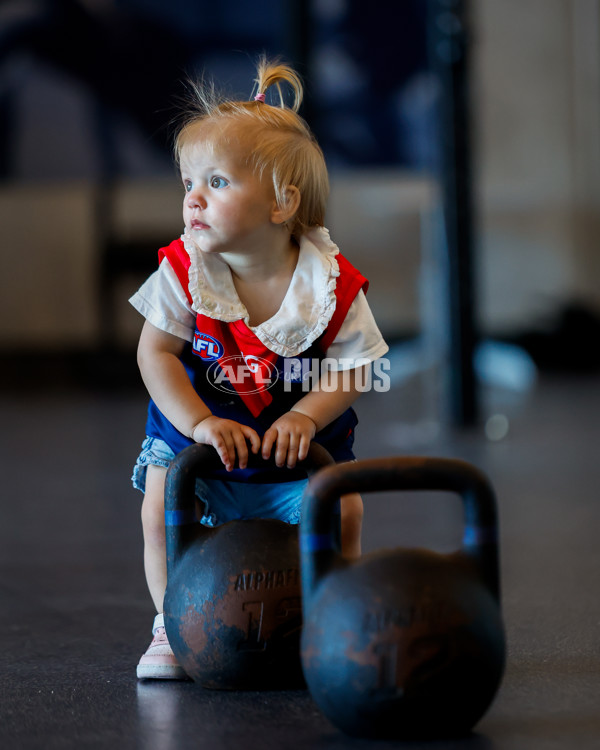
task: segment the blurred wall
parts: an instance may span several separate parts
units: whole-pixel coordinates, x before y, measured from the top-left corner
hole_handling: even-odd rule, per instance
[[[473,94],[478,197],[478,273],[480,316],[485,332],[492,333],[523,329],[574,297],[600,309],[600,261],[595,247],[600,214],[600,22],[600,0],[474,0],[473,5]],[[86,91],[61,74],[25,62],[10,74],[19,78],[18,111],[37,127],[29,128],[16,145],[22,176],[18,182],[5,181],[0,188],[0,252],[8,270],[0,285],[0,348],[94,347],[102,337],[104,301],[99,290],[99,229],[96,222],[97,182],[89,173],[103,173],[91,128],[95,113]],[[427,259],[428,221],[436,203],[435,185],[426,172],[385,167],[352,169],[333,167],[333,192],[329,218],[332,235],[346,254],[370,276],[372,305],[386,335],[410,332],[419,327],[420,303],[418,288],[423,259]],[[180,232],[180,190],[171,166],[126,124],[122,128],[120,151],[129,166],[113,194],[113,232],[124,240],[151,237],[166,242]],[[128,346],[135,338],[141,321],[127,307],[126,297],[142,280],[131,273],[119,279],[116,296],[119,341]],[[425,107],[432,92],[426,82],[401,102]],[[66,141],[81,174],[63,175],[61,154]],[[42,159],[56,181],[31,179]]]
[[[521,329],[547,315],[557,306],[575,299],[600,310],[600,256],[596,247],[600,224],[600,3],[596,0],[478,0],[472,4],[475,12],[474,97],[477,134],[481,286],[482,316],[486,329]]]

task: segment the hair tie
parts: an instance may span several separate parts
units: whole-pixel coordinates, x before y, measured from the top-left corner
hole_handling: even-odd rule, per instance
[[[265,102],[266,95],[264,94],[266,93],[258,93],[254,98],[255,101]]]

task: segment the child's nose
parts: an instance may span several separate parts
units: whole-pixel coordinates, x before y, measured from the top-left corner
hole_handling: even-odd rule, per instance
[[[202,193],[198,190],[192,190],[187,197],[187,204],[190,209],[198,208],[203,209],[206,207],[206,201]]]

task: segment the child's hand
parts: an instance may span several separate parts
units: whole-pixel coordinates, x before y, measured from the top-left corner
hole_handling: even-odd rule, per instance
[[[211,415],[200,422],[193,430],[191,436],[196,443],[211,445],[216,449],[227,471],[231,471],[234,467],[237,453],[239,468],[243,469],[247,467],[248,453],[247,441],[251,442],[251,451],[256,454],[260,447],[261,441],[256,431],[250,427],[232,420],[221,418]]]
[[[297,461],[301,461],[306,458],[311,441],[316,433],[316,426],[312,419],[300,412],[290,411],[280,417],[273,424],[264,434],[262,445],[262,455],[264,459],[269,458],[273,446],[275,443],[275,464],[281,468],[285,463],[288,468],[293,468]]]

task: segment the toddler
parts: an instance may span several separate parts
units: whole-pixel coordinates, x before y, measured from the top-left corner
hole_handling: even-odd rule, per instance
[[[156,611],[152,641],[136,670],[139,678],[177,679],[186,677],[168,645],[161,611],[166,584],[164,486],[167,467],[177,453],[193,442],[214,446],[224,468],[196,482],[202,524],[213,526],[244,517],[274,518],[298,524],[305,476],[293,467],[305,458],[312,439],[322,444],[337,461],[353,460],[352,445],[357,419],[351,406],[363,385],[367,367],[388,350],[366,302],[367,280],[341,255],[323,225],[328,191],[328,177],[323,154],[303,119],[297,114],[303,95],[302,82],[290,66],[259,60],[255,96],[248,102],[219,98],[212,87],[197,86],[194,110],[178,133],[175,149],[184,190],[183,207],[184,235],[159,251],[159,266],[130,301],[145,318],[138,349],[139,369],[150,396],[145,438],[134,472],[134,485],[144,492],[142,516],[145,573]],[[341,500],[342,552],[348,556],[359,556],[362,507],[360,495],[347,495]],[[274,458],[275,468],[247,468],[249,452]],[[283,86],[293,92],[293,105],[286,106]],[[276,105],[265,101],[268,88],[272,90]]]

